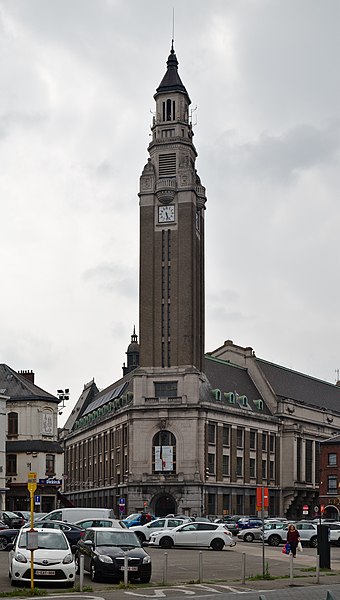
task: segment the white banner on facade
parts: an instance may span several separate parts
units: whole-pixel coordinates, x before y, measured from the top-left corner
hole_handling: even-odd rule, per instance
[[[173,471],[173,446],[155,446],[155,471]]]

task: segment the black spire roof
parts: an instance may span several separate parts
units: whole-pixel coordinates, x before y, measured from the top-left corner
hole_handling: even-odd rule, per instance
[[[170,52],[167,62],[167,70],[160,84],[156,90],[155,98],[159,93],[166,93],[172,91],[178,91],[183,93],[187,96],[190,104],[190,99],[186,89],[182,82],[178,73],[178,61],[174,50],[173,41]]]

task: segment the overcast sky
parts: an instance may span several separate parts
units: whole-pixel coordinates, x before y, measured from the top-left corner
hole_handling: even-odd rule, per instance
[[[101,389],[118,379],[134,324],[138,332],[138,311],[139,177],[146,161],[155,90],[164,75],[172,38],[172,8],[175,7],[175,49],[181,78],[191,98],[194,114],[198,172],[207,190],[206,233],[206,351],[214,350],[227,339],[254,349],[257,356],[334,383],[340,363],[340,279],[339,274],[340,168],[340,0],[80,0],[0,0],[0,249],[1,269],[0,360],[16,370],[33,369],[37,385],[54,394],[58,388],[70,387],[71,398],[61,424],[87,382],[93,378]]]

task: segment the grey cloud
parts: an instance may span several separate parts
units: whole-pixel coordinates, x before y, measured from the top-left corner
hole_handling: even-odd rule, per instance
[[[125,267],[111,263],[103,264],[87,270],[83,274],[83,278],[85,281],[94,282],[99,289],[103,291],[128,298],[135,298],[137,293],[137,273]]]
[[[17,128],[26,129],[30,128],[35,129],[37,125],[40,125],[47,121],[47,115],[42,113],[27,113],[16,111],[14,112],[8,112],[4,114],[0,115],[0,139],[8,136],[12,130]]]

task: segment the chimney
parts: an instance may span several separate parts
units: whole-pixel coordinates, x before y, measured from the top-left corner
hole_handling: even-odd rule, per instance
[[[32,371],[26,370],[22,370],[17,372],[24,377],[30,382],[33,384],[34,384],[34,380],[35,376],[34,372],[31,370]]]

